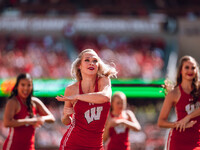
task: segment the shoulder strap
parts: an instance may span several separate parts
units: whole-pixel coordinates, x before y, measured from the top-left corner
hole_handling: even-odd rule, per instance
[[[179,88],[182,94],[184,92],[181,86],[181,84],[179,84]]]
[[[82,88],[81,85],[81,79],[79,82],[79,94],[83,94]]]
[[[98,92],[98,76],[96,79],[95,92]]]
[[[24,105],[23,104],[21,100],[18,95],[16,97],[20,104],[20,105]]]

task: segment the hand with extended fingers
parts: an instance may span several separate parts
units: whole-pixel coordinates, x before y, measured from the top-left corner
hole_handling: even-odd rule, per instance
[[[187,116],[177,122],[176,125],[176,130],[179,130],[181,133],[181,131],[185,131],[186,128],[189,128],[194,127],[192,126],[198,122],[195,120],[191,120],[190,122],[190,118]]]
[[[73,102],[77,100],[76,95],[70,96],[66,96],[60,95],[62,96],[58,96],[55,98],[59,101],[69,101]]]

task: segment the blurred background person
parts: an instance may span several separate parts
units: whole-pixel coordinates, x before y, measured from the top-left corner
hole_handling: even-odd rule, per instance
[[[129,150],[131,149],[129,139],[129,130],[140,131],[141,129],[141,127],[133,112],[129,110],[127,110],[127,100],[126,95],[122,92],[116,92],[112,97],[111,101],[111,105],[109,117],[108,117],[105,128],[103,137],[104,143],[107,142],[108,142],[106,145],[106,150]]]
[[[191,119],[185,126],[183,130],[182,129],[181,125],[178,121],[189,115],[191,113],[197,109],[199,109],[200,104],[200,100],[199,77],[199,67],[196,61],[193,57],[189,56],[185,56],[180,59],[180,64],[178,68],[177,74],[176,83],[175,87],[171,89],[168,88],[168,93],[165,98],[158,120],[158,126],[162,127],[163,128],[171,128],[168,138],[167,145],[167,149],[174,150],[180,149],[183,150],[191,150],[195,149],[200,148],[199,142],[200,140],[200,116]],[[172,122],[168,121],[168,117],[170,112],[173,107],[175,107],[175,111],[177,116],[177,121]],[[166,88],[170,86],[166,84]]]
[[[34,150],[35,148],[34,144],[35,138],[35,128],[39,127],[45,123],[43,122],[53,123],[55,120],[53,115],[52,114],[42,102],[37,98],[32,96],[33,92],[33,84],[31,76],[28,74],[20,74],[17,78],[16,83],[14,87],[7,103],[6,106],[4,114],[4,125],[5,127],[9,127],[9,133],[7,138],[3,146],[3,150]]]

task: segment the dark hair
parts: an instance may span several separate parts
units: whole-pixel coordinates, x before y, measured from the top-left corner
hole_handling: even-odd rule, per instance
[[[9,98],[13,98],[11,97],[16,96],[18,95],[18,91],[17,88],[19,84],[20,80],[24,79],[28,79],[32,80],[31,76],[29,75],[31,74],[26,73],[22,73],[18,75],[16,81],[15,85],[11,92],[11,96],[10,94]],[[33,113],[32,106],[31,98],[33,94],[33,90],[32,88],[31,92],[27,98],[26,103],[26,104],[28,108],[27,108],[29,113],[29,117],[31,118],[33,117]]]
[[[184,56],[180,59],[180,63],[177,71],[176,84],[177,87],[180,83],[181,85],[182,80],[182,76],[181,72],[183,65],[183,63],[190,60],[195,63],[197,71],[197,75],[196,73],[195,77],[192,82],[192,87],[193,89],[190,94],[192,95],[193,99],[192,103],[196,103],[196,102],[198,99],[200,95],[199,82],[199,66],[197,62],[193,57],[189,56]]]

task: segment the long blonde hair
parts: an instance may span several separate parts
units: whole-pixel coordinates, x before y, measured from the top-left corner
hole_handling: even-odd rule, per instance
[[[72,64],[71,71],[72,76],[78,81],[82,80],[82,77],[81,72],[79,68],[79,67],[81,63],[82,58],[85,53],[92,53],[96,55],[98,59],[99,63],[98,73],[97,71],[98,78],[99,77],[104,77],[102,76],[109,77],[116,77],[117,72],[115,68],[115,67],[112,66],[103,62],[97,54],[93,49],[86,49],[84,50],[83,50]]]

